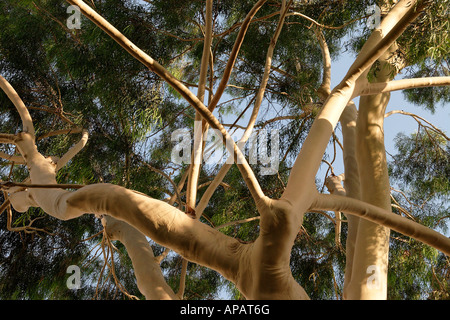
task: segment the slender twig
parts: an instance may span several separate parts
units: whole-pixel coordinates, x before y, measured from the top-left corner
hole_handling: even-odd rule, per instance
[[[241,224],[257,220],[261,219],[260,218],[260,216],[255,216],[257,217],[253,217],[245,219],[228,222],[224,224],[220,225],[214,228],[217,229],[221,229],[230,226],[234,225]]]
[[[307,15],[297,12],[291,12],[286,15],[288,16],[298,16],[307,20],[318,27],[325,29],[329,29],[336,30],[341,29],[357,21],[370,17],[370,15],[365,16],[360,18],[356,18],[349,21],[340,26],[329,26],[321,24]]]
[[[183,203],[181,199],[181,196],[179,192],[179,189],[175,182],[164,172],[152,166],[146,162],[142,162],[146,167],[155,172],[159,174],[168,180],[171,185],[173,186],[175,194],[176,195],[179,206],[181,207]]]
[[[448,141],[450,141],[450,139],[445,133],[430,122],[425,119],[424,118],[412,113],[401,110],[394,110],[385,114],[385,118],[390,116],[394,114],[399,114],[406,115],[410,116],[415,120],[421,125],[424,127],[426,127],[418,120],[420,120],[426,123],[430,126],[432,130],[441,135]]]

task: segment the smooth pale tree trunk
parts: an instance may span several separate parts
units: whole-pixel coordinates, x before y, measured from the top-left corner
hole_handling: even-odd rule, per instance
[[[351,101],[344,110],[341,116],[340,121],[342,128],[343,143],[344,183],[344,187],[340,194],[343,194],[347,197],[360,200],[361,196],[360,181],[359,177],[358,164],[356,157],[356,139],[357,135],[356,124],[358,111],[355,104]],[[358,216],[350,215],[346,215],[348,229],[346,243],[346,262],[343,295],[344,299],[348,298],[349,287],[353,273],[353,266],[355,249],[357,240],[358,230],[360,219]],[[334,190],[339,189],[335,186],[338,182],[340,187],[340,181],[335,182],[331,187],[333,191],[329,193],[336,194]]]
[[[132,262],[135,275],[137,281],[137,285],[141,293],[149,300],[176,300],[178,298],[165,280],[160,268],[159,262],[155,256],[149,242],[143,234],[125,222],[113,218],[109,216],[104,216],[102,220],[110,240],[117,240],[124,244],[128,255]]]
[[[390,186],[384,142],[384,117],[387,105],[389,101],[390,92],[373,95],[361,96],[356,128],[356,157],[358,165],[361,193],[361,200],[389,211],[391,210],[390,193]],[[389,241],[390,229],[366,220],[359,220],[353,258],[352,275],[346,297],[350,299],[387,299],[387,281],[389,250]],[[389,57],[395,53],[396,46],[394,45],[379,59],[380,65],[375,76],[375,82],[389,82],[395,73],[394,69],[388,62]]]

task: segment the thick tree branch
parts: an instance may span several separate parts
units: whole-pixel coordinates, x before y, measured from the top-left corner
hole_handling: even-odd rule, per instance
[[[16,164],[25,164],[25,161],[22,156],[18,155],[10,155],[4,152],[0,151],[0,158],[7,160]]]
[[[57,162],[56,171],[60,170],[63,167],[76,155],[83,149],[87,142],[88,138],[88,132],[87,130],[83,130],[82,135],[82,137],[78,143],[77,143],[66,152]]]
[[[346,191],[341,182],[344,180],[344,175],[342,174],[338,176],[331,176],[326,179],[326,185],[330,193],[331,194],[335,194],[339,195],[344,196],[346,195]],[[338,247],[341,247],[341,243],[340,239],[341,235],[341,229],[342,231],[341,224],[342,216],[341,212],[337,211],[335,211],[335,242]]]
[[[368,68],[388,49],[403,32],[407,27],[420,13],[415,6],[415,1],[408,1],[404,0],[399,2],[383,20],[379,29],[375,30],[366,42],[361,51],[343,79],[337,87],[335,87],[324,104],[321,111],[315,120],[298,156],[292,169],[287,186],[283,194],[282,198],[291,202],[294,206],[298,205],[305,199],[312,198],[311,192],[315,192],[315,177],[319,167],[331,135],[344,109],[350,100],[356,88],[361,82],[360,77],[367,72]],[[302,197],[298,196],[302,193]]]
[[[360,181],[356,156],[356,139],[357,135],[356,131],[357,109],[352,100],[344,110],[340,118],[340,122],[342,127],[343,145],[343,152],[344,174],[345,178],[344,182],[345,194],[347,197],[354,198],[359,200],[361,198]],[[348,224],[348,228],[346,244],[346,262],[343,295],[345,299],[348,295],[349,285],[352,279],[353,269],[353,264],[359,224],[360,218],[353,215],[347,215]]]
[[[78,211],[78,215],[84,213],[106,214],[127,222],[158,243],[174,250],[189,260],[211,268],[220,272],[227,278],[231,280],[235,277],[236,260],[234,257],[240,246],[238,241],[210,228],[196,219],[192,219],[176,208],[166,203],[131,191],[121,187],[105,184],[87,186],[66,196],[67,212],[59,212],[58,215],[70,214],[72,216]]]
[[[7,95],[16,108],[19,114],[22,121],[23,131],[29,133],[34,136],[35,134],[35,130],[32,121],[32,119],[24,103],[15,90],[5,78],[0,75],[0,87]]]
[[[322,31],[318,28],[313,29],[319,42],[321,49],[323,61],[323,69],[322,82],[317,91],[318,95],[323,101],[327,98],[331,91],[331,58],[328,46],[325,38]]]
[[[346,197],[334,195],[317,194],[309,210],[320,210],[333,211],[338,210],[345,213],[354,215],[384,226],[424,243],[450,256],[450,239],[447,237],[433,230],[414,221],[362,201]]]
[[[267,0],[259,0],[248,13],[242,24],[234,45],[223,73],[222,78],[214,95],[210,102],[208,107],[210,111],[214,110],[227,86],[234,65],[239,51],[247,31],[252,19],[259,10],[264,4]]]
[[[450,77],[424,77],[426,78],[404,79],[386,82],[381,82],[367,84],[369,85],[356,94],[359,96],[372,95],[381,93],[388,92],[418,88],[430,87],[439,86],[446,86],[450,85]]]
[[[117,240],[123,243],[132,262],[134,271],[136,278],[138,287],[142,294],[149,300],[175,300],[177,297],[168,285],[165,280],[158,262],[154,256],[152,249],[145,236],[140,232],[125,222],[113,218],[109,216],[104,216],[102,221],[111,240]]]

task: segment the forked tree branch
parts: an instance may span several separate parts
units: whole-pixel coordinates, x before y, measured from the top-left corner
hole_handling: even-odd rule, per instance
[[[268,0],[259,0],[253,7],[249,12],[246,17],[242,24],[234,45],[223,73],[223,75],[215,94],[210,102],[208,107],[210,111],[213,111],[220,99],[223,93],[227,86],[234,65],[239,51],[247,31],[252,19],[258,11],[264,4]]]
[[[388,111],[385,115],[385,119],[386,118],[394,114],[398,114],[410,116],[419,123],[419,125],[423,126],[437,133],[443,137],[448,141],[450,141],[450,137],[448,137],[445,133],[430,122],[422,117],[419,116],[415,114],[401,110],[393,110],[389,112]],[[431,127],[429,127],[425,125],[420,121],[422,121],[426,123]]]
[[[308,198],[312,197],[311,192],[315,193],[315,177],[332,133],[343,111],[360,84],[368,81],[361,78],[381,55],[391,46],[407,27],[420,13],[420,7],[416,7],[416,1],[400,0],[397,4],[382,21],[379,28],[374,31],[364,45],[356,59],[341,82],[332,91],[314,122],[297,158],[292,169],[287,186],[281,198],[289,201],[297,207],[303,205],[304,198],[298,196],[301,194]]]
[[[284,24],[286,14],[292,1],[290,1],[287,5],[285,0],[282,3],[281,13],[276,30],[272,37],[266,54],[266,58],[264,72],[258,91],[255,98],[255,101],[252,112],[249,119],[248,124],[241,138],[238,142],[237,145],[241,147],[244,146],[253,131],[265,92],[270,74],[272,64],[272,60],[275,47]],[[214,192],[220,184],[231,167],[228,161],[225,162],[212,182],[203,195],[196,209],[196,214],[198,218],[201,215],[209,202]]]
[[[82,13],[108,34],[113,39],[136,59],[158,75],[177,91],[180,95],[196,109],[208,123],[212,127],[219,130],[222,135],[224,144],[232,150],[228,151],[233,154],[235,161],[254,199],[257,200],[263,198],[264,194],[253,172],[241,151],[234,142],[229,134],[218,120],[198,98],[167,70],[156,61],[140,49],[107,21],[81,0],[66,0],[70,3],[79,7]],[[260,0],[261,4],[265,1]]]

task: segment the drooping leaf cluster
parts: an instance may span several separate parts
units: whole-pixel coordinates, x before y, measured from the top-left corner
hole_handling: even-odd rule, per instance
[[[441,134],[426,127],[420,127],[419,131],[408,136],[402,133],[398,134],[396,138],[397,153],[393,155],[389,165],[390,178],[393,187],[392,198],[394,212],[403,215],[439,232],[447,235],[449,228],[448,220],[450,211],[449,201],[450,187],[450,152],[448,141]],[[389,285],[389,299],[449,299],[449,288],[450,278],[448,257],[434,249],[414,240],[392,231],[390,248]]]

